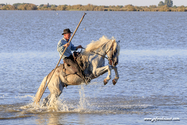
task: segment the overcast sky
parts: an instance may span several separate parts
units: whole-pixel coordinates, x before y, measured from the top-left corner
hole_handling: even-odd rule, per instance
[[[64,5],[64,4],[71,5],[81,4],[84,5],[90,4],[97,5],[126,5],[131,4],[135,6],[144,6],[155,5],[159,5],[157,4],[161,1],[166,1],[164,0],[0,0],[0,3],[8,4],[12,4],[11,5],[15,3],[32,3],[38,5],[42,4],[46,4],[49,3],[49,4]],[[173,5],[180,6],[182,5],[187,6],[187,0],[173,0]]]

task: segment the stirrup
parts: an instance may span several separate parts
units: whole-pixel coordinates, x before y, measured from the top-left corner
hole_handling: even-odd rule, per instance
[[[85,80],[84,80],[87,85],[91,80],[91,78],[89,77],[85,77]]]

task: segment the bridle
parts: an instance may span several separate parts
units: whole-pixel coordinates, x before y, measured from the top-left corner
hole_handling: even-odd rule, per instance
[[[108,59],[112,59],[113,50],[113,46],[115,41],[113,41],[111,46],[110,47],[105,53],[106,56],[111,49],[112,49],[111,57],[108,57]]]
[[[111,46],[107,52],[106,50],[106,54],[111,50],[112,51],[110,57],[108,57],[109,64],[112,65],[113,61],[112,54],[113,56],[113,46],[115,41],[113,41]]]

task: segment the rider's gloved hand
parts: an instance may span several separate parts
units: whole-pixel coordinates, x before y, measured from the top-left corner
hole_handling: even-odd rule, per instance
[[[80,48],[84,48],[80,45],[76,47],[76,49]]]

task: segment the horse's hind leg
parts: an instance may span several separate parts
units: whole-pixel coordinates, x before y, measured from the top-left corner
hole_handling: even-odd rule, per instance
[[[50,106],[54,105],[57,100],[59,96],[59,95],[55,93],[51,94],[51,92],[47,97],[43,99],[42,107],[45,106]]]
[[[47,97],[43,99],[42,107],[47,106],[48,106],[50,101],[49,101],[51,97],[51,92]]]
[[[52,79],[48,86],[49,90],[50,90],[50,94],[45,98],[44,98],[43,102],[43,106],[50,106],[54,104],[55,104],[55,103],[60,95],[61,95],[62,92],[64,87],[62,82],[61,82],[60,78],[55,78],[57,79]]]

